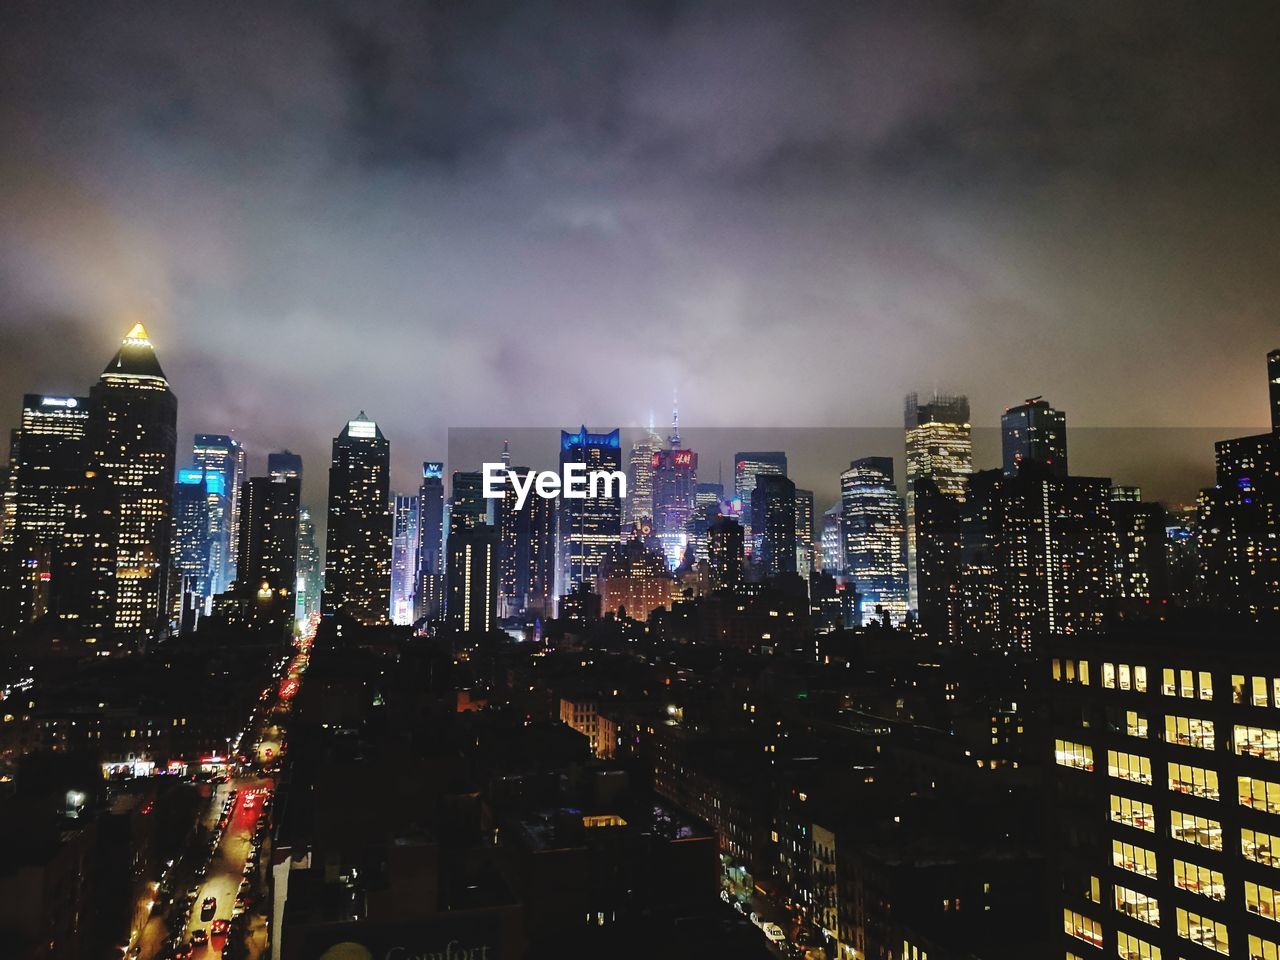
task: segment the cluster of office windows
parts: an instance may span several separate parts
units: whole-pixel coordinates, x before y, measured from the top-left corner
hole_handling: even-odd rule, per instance
[[[1162,671],[1162,681],[1161,690],[1164,695],[1209,701],[1213,701],[1213,689],[1212,676],[1209,671],[1195,671],[1188,669],[1177,670],[1165,667]]]
[[[1051,664],[1053,680],[1061,682],[1076,683],[1084,685],[1089,685],[1089,664],[1087,660],[1079,660],[1069,659],[1065,660],[1053,659]]]
[[[1225,882],[1222,872],[1179,859],[1174,859],[1173,864],[1174,883],[1178,888],[1219,901],[1225,900],[1226,894]]]
[[[1170,814],[1170,836],[1177,840],[1216,851],[1222,851],[1222,828],[1220,822],[1204,817],[1173,810]]]
[[[1117,778],[1148,785],[1152,784],[1152,771],[1150,759],[1140,755],[1112,750],[1108,750],[1108,775]]]
[[[1280,922],[1280,892],[1271,887],[1249,881],[1245,882],[1245,901],[1246,909],[1250,912],[1271,920]]]
[[[1147,692],[1147,667],[1139,665],[1103,663],[1101,667],[1102,677],[1102,686],[1107,689],[1131,690],[1142,693]]]
[[[1230,954],[1228,932],[1226,924],[1179,907],[1176,912],[1176,930],[1179,937],[1199,944],[1225,956]]]
[[[1209,750],[1214,749],[1214,725],[1212,721],[1171,715],[1165,715],[1165,740],[1169,743]]]
[[[1055,761],[1060,765],[1092,772],[1094,768],[1093,750],[1090,746],[1060,739],[1055,742]]]
[[[1144,893],[1117,884],[1114,888],[1115,900],[1115,909],[1130,917],[1153,926],[1160,926],[1160,913],[1158,900]]]
[[[1118,931],[1117,942],[1118,955],[1124,960],[1162,960],[1161,949],[1149,943],[1124,931]]]
[[[1154,812],[1151,804],[1112,794],[1110,798],[1111,820],[1148,832],[1154,832]]]
[[[1260,757],[1269,760],[1280,760],[1280,731],[1272,728],[1266,728],[1236,724],[1234,728],[1233,744],[1235,752],[1239,755]]]
[[[1280,814],[1280,783],[1243,776],[1238,778],[1238,797],[1240,805],[1271,814]]]
[[[1243,856],[1250,860],[1272,867],[1280,865],[1280,836],[1273,835],[1260,831],[1245,828],[1241,830],[1241,849]]]
[[[1254,676],[1232,675],[1233,704],[1248,704],[1258,707],[1280,707],[1280,678],[1271,678]]]
[[[1064,909],[1064,929],[1067,934],[1087,942],[1097,947],[1101,947],[1103,943],[1103,937],[1101,924],[1074,910]]]
[[[1113,866],[1141,875],[1153,878],[1157,876],[1157,862],[1155,852],[1123,841],[1112,839]]]

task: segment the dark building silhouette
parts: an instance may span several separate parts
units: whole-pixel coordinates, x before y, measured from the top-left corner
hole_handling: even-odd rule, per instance
[[[1065,413],[1050,406],[1048,402],[1039,397],[1026,400],[1023,404],[1006,409],[1001,420],[1003,471],[1006,476],[1014,476],[1024,464],[1032,462],[1040,464],[1055,476],[1066,476],[1068,472],[1067,441]]]
[[[752,557],[753,564],[765,577],[796,572],[796,488],[794,483],[784,476],[764,474],[756,476],[752,493],[751,512],[752,535],[757,548]]]
[[[416,620],[433,619],[441,615],[444,603],[444,507],[445,502],[443,474],[444,466],[442,462],[424,462],[422,480],[419,490],[419,554],[417,566],[417,588],[415,596],[415,616]]]

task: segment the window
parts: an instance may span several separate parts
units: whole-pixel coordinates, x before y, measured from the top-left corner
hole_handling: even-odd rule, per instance
[[[1152,945],[1123,931],[1118,931],[1117,936],[1117,945],[1118,955],[1124,960],[1162,960],[1160,947]]]
[[[1225,899],[1225,881],[1221,872],[1176,858],[1173,862],[1174,870],[1174,883],[1178,888],[1220,901]]]
[[[1149,785],[1153,782],[1150,758],[1134,754],[1108,750],[1108,774],[1113,777]]]
[[[1115,885],[1115,909],[1134,919],[1158,927],[1160,922],[1158,901],[1144,893],[1119,885]]]
[[[1252,960],[1280,960],[1280,945],[1272,941],[1264,940],[1260,937],[1255,935],[1249,935],[1248,942],[1248,957]]]
[[[1052,664],[1052,675],[1054,680],[1089,685],[1089,666],[1088,661],[1063,660],[1053,659]]]
[[[1178,696],[1190,699],[1198,698],[1202,700],[1211,701],[1213,697],[1212,674],[1206,670],[1197,672],[1187,669],[1175,670],[1171,668],[1163,668],[1161,690],[1165,696]]]
[[[1092,771],[1094,767],[1093,751],[1090,746],[1058,739],[1055,742],[1055,754],[1056,762],[1060,765],[1088,771]]]
[[[1144,666],[1134,666],[1134,690],[1137,692],[1146,693],[1148,689],[1147,682],[1147,668]]]
[[[1266,677],[1251,677],[1251,694],[1250,701],[1253,706],[1258,707],[1266,707],[1270,705],[1269,699],[1268,682]]]
[[[1157,864],[1154,852],[1122,841],[1113,839],[1112,843],[1113,851],[1113,865],[1122,869],[1153,878],[1157,876]]]
[[[1112,794],[1110,798],[1110,808],[1112,821],[1120,823],[1149,832],[1154,832],[1155,824],[1153,809],[1151,804]]]
[[[1280,760],[1280,730],[1241,725],[1234,725],[1234,746],[1236,754],[1261,757],[1270,760]]]
[[[1210,672],[1205,671],[1201,671],[1198,676],[1199,696],[1200,700],[1213,701],[1213,691],[1212,676]]]
[[[1170,743],[1210,750],[1214,749],[1214,726],[1212,721],[1169,715],[1165,716],[1165,741]]]
[[[1177,840],[1217,851],[1222,851],[1222,830],[1220,822],[1203,817],[1174,810],[1170,814],[1170,836]]]
[[[1280,896],[1275,889],[1248,881],[1245,884],[1246,909],[1250,912],[1274,921],[1280,921]]]
[[[1064,930],[1069,935],[1085,941],[1096,947],[1102,947],[1103,941],[1101,925],[1097,922],[1075,911],[1068,909],[1064,909]]]
[[[1241,829],[1241,846],[1243,855],[1248,859],[1272,867],[1280,866],[1280,837],[1263,832],[1250,829]]]
[[[1102,679],[1102,686],[1107,689],[1114,689],[1116,686],[1116,669],[1114,664],[1110,663],[1103,663],[1101,667]]]
[[[1109,689],[1134,690],[1146,693],[1146,668],[1142,666],[1133,667],[1127,664],[1102,663],[1101,667],[1102,687]]]
[[[1148,722],[1146,717],[1133,710],[1125,711],[1125,730],[1127,735],[1144,739],[1148,737]]]
[[[1280,783],[1273,782],[1247,777],[1238,777],[1238,793],[1239,803],[1243,806],[1273,814],[1280,814]]]
[[[1225,924],[1181,908],[1177,908],[1177,933],[1179,937],[1197,943],[1223,955],[1230,954],[1227,928]]]
[[[1216,771],[1184,764],[1168,763],[1169,789],[1178,792],[1215,800],[1219,798],[1218,776]]]

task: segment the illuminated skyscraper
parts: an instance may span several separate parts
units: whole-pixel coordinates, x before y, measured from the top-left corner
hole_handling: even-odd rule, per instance
[[[1067,437],[1064,411],[1053,409],[1042,397],[1027,399],[1023,404],[1006,409],[1001,419],[1003,471],[1006,476],[1014,476],[1023,465],[1030,462],[1040,463],[1050,474],[1061,477],[1068,475]]]
[[[557,597],[562,597],[578,584],[594,582],[600,558],[606,549],[620,540],[622,503],[617,484],[613,484],[610,497],[603,484],[597,487],[598,496],[560,500],[558,510],[558,556],[559,584],[556,590]],[[562,473],[565,463],[585,463],[588,474],[594,471],[621,472],[620,432],[616,429],[607,433],[589,433],[584,425],[573,434],[562,430],[559,462]]]
[[[689,449],[672,448],[659,451],[653,455],[653,531],[667,558],[668,565],[673,569],[681,562],[688,537],[688,526],[693,517],[697,483],[697,454]]]
[[[144,642],[164,629],[167,621],[166,590],[172,531],[171,507],[174,488],[177,402],[159,364],[145,328],[139,322],[128,332],[119,350],[91,390],[88,435],[90,470],[105,500],[98,506],[90,575],[93,583],[84,622],[89,635],[106,630]]]
[[[392,523],[389,505],[389,443],[377,426],[361,412],[333,441],[329,483],[328,522],[325,579],[322,608],[325,615],[345,614],[367,625],[385,624],[389,619],[392,540]]]
[[[795,491],[796,571],[807,580],[814,567],[815,544],[814,537],[814,491],[798,489]]]
[[[1280,423],[1276,423],[1277,378],[1280,374],[1280,350],[1268,354],[1269,393],[1272,404],[1273,431],[1224,441],[1215,444],[1216,486],[1202,491],[1199,500],[1198,545],[1201,597],[1217,607],[1256,617],[1280,612]]]
[[[493,501],[494,519],[498,550],[498,616],[507,618],[531,611],[535,616],[550,614],[552,607],[555,565],[555,501],[535,495],[527,497],[522,508],[516,509],[516,495],[510,476],[524,480],[532,471],[527,466],[508,467],[510,474],[502,482],[503,497]]]
[[[446,568],[447,595],[446,600],[446,612],[448,623],[455,629],[466,632],[486,632],[495,629],[498,575],[496,532],[493,526],[482,522],[477,524],[460,526],[449,534]]]
[[[242,484],[240,546],[237,562],[237,591],[253,602],[253,622],[260,627],[269,627],[283,633],[291,631],[295,616],[295,600],[300,499],[300,479],[292,474],[249,478]]]
[[[304,620],[320,612],[320,602],[322,583],[322,566],[316,538],[315,525],[309,509],[300,507],[299,515],[295,616],[300,620]]]
[[[824,573],[833,576],[840,574],[844,571],[845,553],[843,529],[843,505],[838,502],[823,512],[820,536],[821,568]]]
[[[211,544],[212,590],[214,594],[225,592],[236,578],[236,569],[240,488],[247,475],[245,450],[240,443],[228,435],[196,434],[193,443],[193,467],[208,474],[220,476],[225,493],[221,505],[211,505],[210,523],[214,532]]]
[[[11,452],[12,515],[6,538],[9,542],[8,567],[3,574],[10,588],[10,626],[15,627],[54,611],[67,618],[76,614],[70,596],[75,565],[82,559],[86,492],[85,445],[89,416],[88,399],[62,396],[25,395],[21,422]]]
[[[445,465],[441,462],[424,462],[422,479],[419,494],[419,556],[417,566],[417,585],[415,599],[415,620],[439,618],[444,609],[444,528],[445,506],[443,473]]]
[[[623,614],[634,620],[645,621],[654,610],[670,607],[677,585],[662,553],[649,549],[641,538],[634,535],[624,542],[613,545],[604,555],[600,561],[597,591],[601,598],[601,608],[604,613]]]
[[[393,531],[391,600],[390,615],[393,623],[400,625],[411,625],[414,621],[414,596],[416,588],[416,566],[420,548],[419,519],[419,498],[415,495],[396,495],[393,499]]]
[[[865,623],[877,618],[877,607],[888,613],[892,622],[901,623],[907,614],[907,582],[905,560],[905,512],[903,500],[895,488],[893,460],[887,457],[867,457],[852,462],[850,468],[841,474],[841,490],[846,573],[860,596],[861,610],[860,621]]]
[[[907,555],[909,578],[909,604],[912,610],[919,610],[919,573],[916,555],[915,480],[930,476],[937,494],[963,500],[966,478],[972,471],[972,445],[969,402],[966,397],[934,395],[928,403],[921,404],[916,393],[907,394],[904,406],[906,484]]]
[[[766,577],[796,572],[797,528],[795,504],[796,490],[794,483],[784,476],[764,474],[756,476],[751,500],[752,530],[758,547],[752,556],[752,565]]]
[[[172,561],[175,580],[171,590],[178,607],[177,614],[184,631],[194,627],[199,617],[208,614],[214,594],[213,545],[221,532],[214,520],[215,513],[219,516],[225,515],[225,493],[222,475],[198,469],[179,469],[175,488]]]
[[[1113,486],[1110,492],[1110,512],[1116,538],[1116,596],[1131,606],[1158,603],[1169,598],[1166,547],[1167,512],[1159,503],[1143,501],[1139,487]]]
[[[781,451],[756,451],[752,452],[738,452],[735,456],[735,499],[741,506],[741,511],[748,552],[752,546],[751,513],[751,495],[756,483],[756,477],[760,475],[771,475],[786,476],[788,471],[786,454]]]
[[[653,519],[653,490],[652,483],[654,455],[663,449],[662,440],[650,424],[645,434],[630,450],[628,460],[628,495],[626,516],[628,523],[634,524]]]
[[[712,574],[712,584],[715,589],[733,589],[743,582],[744,546],[744,538],[742,526],[737,520],[727,516],[721,516],[711,523],[708,533],[708,560]]]

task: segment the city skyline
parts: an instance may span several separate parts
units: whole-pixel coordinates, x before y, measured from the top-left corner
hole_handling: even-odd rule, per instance
[[[934,387],[968,395],[978,420],[1041,392],[1083,426],[1208,426],[1224,432],[1264,422],[1254,359],[1268,350],[1280,288],[1271,238],[1280,208],[1268,161],[1276,153],[1276,91],[1268,82],[1265,12],[1183,9],[1157,32],[1135,10],[1055,8],[686,6],[363,10],[343,4],[164,12],[107,4],[61,19],[54,4],[4,13],[6,235],[0,269],[8,294],[0,319],[0,424],[11,426],[24,390],[71,394],[137,318],[165,348],[166,371],[184,397],[179,435],[229,428],[254,452],[288,447],[319,463],[334,427],[365,407],[410,456],[396,459],[394,487],[411,491],[414,460],[439,448],[448,424],[554,425],[580,422],[586,397],[599,423],[643,424],[678,384],[689,424],[896,425],[902,394]],[[786,406],[741,381],[777,329],[791,331],[795,359],[775,382]],[[547,61],[534,84],[513,80]]]

